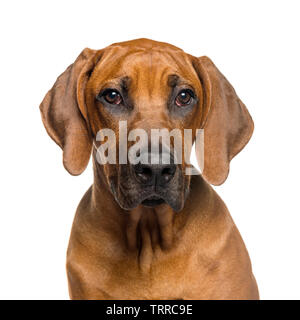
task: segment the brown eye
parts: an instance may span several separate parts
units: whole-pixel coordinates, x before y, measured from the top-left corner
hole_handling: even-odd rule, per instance
[[[181,91],[180,91],[175,100],[176,105],[180,107],[188,105],[191,103],[193,96],[191,90],[183,90]]]
[[[120,105],[122,101],[122,98],[120,94],[117,90],[111,89],[107,90],[103,93],[103,96],[106,101],[107,102],[111,104]]]

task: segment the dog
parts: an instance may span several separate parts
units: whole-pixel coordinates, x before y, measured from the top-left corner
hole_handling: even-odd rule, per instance
[[[231,85],[208,57],[195,57],[172,45],[147,39],[138,39],[114,44],[100,50],[84,49],[75,61],[59,77],[40,105],[41,116],[47,132],[63,151],[63,165],[70,174],[79,175],[84,171],[92,154],[94,175],[94,182],[82,199],[78,207],[72,227],[67,254],[67,273],[70,299],[259,299],[259,294],[246,247],[224,203],[209,184],[220,185],[227,179],[231,159],[242,150],[251,137],[254,127],[251,116]],[[148,133],[151,129],[184,130],[191,129],[193,143],[196,138],[196,129],[203,130],[203,155],[196,154],[204,164],[201,174],[186,175],[187,162],[163,164],[160,160],[157,164],[129,163],[99,163],[96,156],[99,145],[97,133],[105,127],[115,132],[116,138],[113,144],[119,153],[120,141],[127,141],[117,125],[121,121],[125,121],[129,130],[142,129]],[[173,146],[173,142],[170,153],[174,157]],[[161,156],[161,150],[156,155]]]

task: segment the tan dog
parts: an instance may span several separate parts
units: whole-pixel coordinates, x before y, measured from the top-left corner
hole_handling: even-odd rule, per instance
[[[246,108],[237,96],[231,85],[207,57],[196,58],[169,44],[142,39],[114,44],[102,50],[85,49],[76,60],[58,79],[40,106],[43,122],[49,135],[63,150],[63,164],[70,174],[77,175],[83,172],[93,153],[94,183],[84,196],[78,207],[71,234],[67,257],[67,270],[71,299],[258,299],[258,290],[247,251],[240,235],[224,203],[208,183],[219,185],[226,180],[229,170],[229,161],[248,143],[253,131],[253,122]],[[96,134],[102,128],[114,129],[119,140],[118,120],[127,120],[128,129],[141,128],[193,129],[193,139],[196,129],[204,128],[204,168],[202,176],[190,176],[183,174],[186,164],[146,166],[122,164],[113,164],[100,165],[96,160]]]

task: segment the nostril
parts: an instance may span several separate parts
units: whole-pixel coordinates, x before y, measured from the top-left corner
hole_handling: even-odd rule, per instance
[[[140,172],[138,172],[139,175],[144,177],[149,178],[152,176],[152,170],[149,168],[145,167],[141,169]]]
[[[172,168],[164,168],[162,171],[162,175],[165,176],[172,175]]]
[[[171,167],[166,167],[161,171],[161,175],[163,179],[165,182],[169,182],[173,177],[175,173],[176,169],[176,167],[174,166],[169,166]]]
[[[137,176],[138,177],[144,182],[146,182],[152,179],[152,171],[150,167],[140,165],[136,165],[135,168],[135,172]]]

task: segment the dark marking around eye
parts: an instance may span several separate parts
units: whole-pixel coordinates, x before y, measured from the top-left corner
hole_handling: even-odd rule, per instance
[[[126,76],[121,79],[121,83],[120,84],[122,89],[126,91],[128,91],[129,87],[131,83],[131,79],[127,76]]]
[[[169,75],[168,80],[168,84],[170,87],[174,87],[178,84],[179,80],[179,76],[175,74],[171,75]]]

